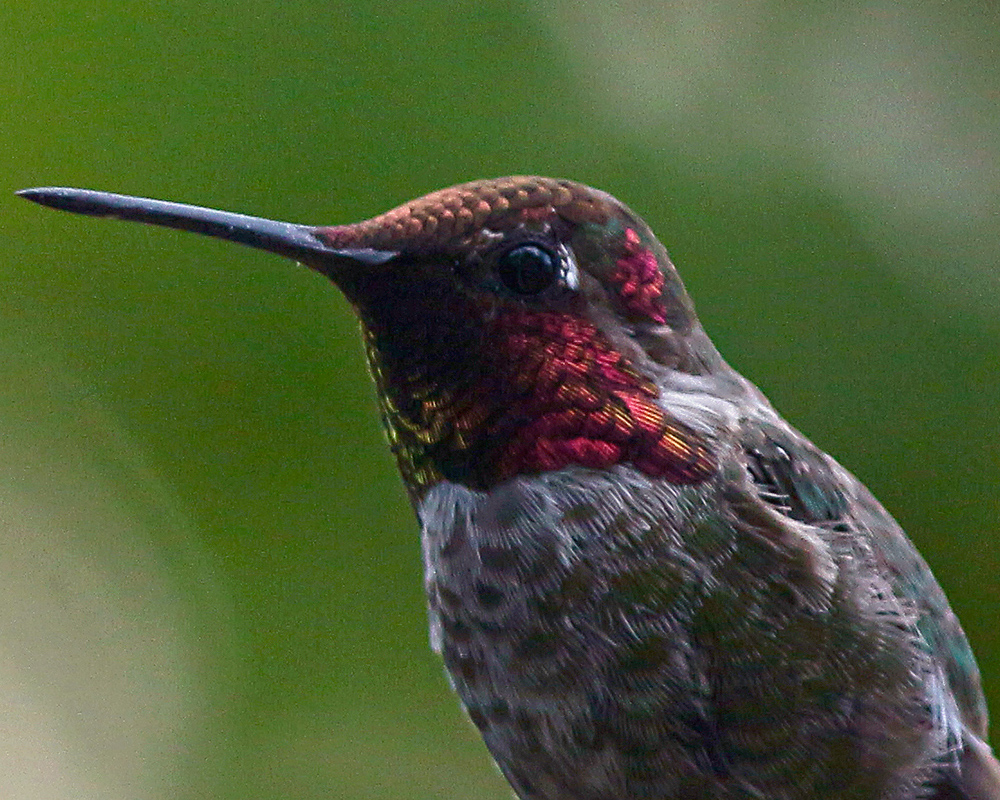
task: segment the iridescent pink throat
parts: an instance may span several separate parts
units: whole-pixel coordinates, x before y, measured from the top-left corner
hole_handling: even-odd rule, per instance
[[[648,475],[680,483],[699,482],[714,471],[714,461],[706,444],[693,431],[670,417],[654,402],[659,393],[653,384],[638,374],[589,321],[571,314],[522,310],[505,312],[496,319],[490,338],[499,353],[498,371],[505,386],[513,387],[513,396],[496,427],[514,428],[497,459],[495,477],[498,481],[513,475],[554,470],[573,464],[600,469],[628,461]]]

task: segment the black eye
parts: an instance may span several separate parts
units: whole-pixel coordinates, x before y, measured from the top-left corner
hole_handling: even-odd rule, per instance
[[[501,281],[507,289],[516,294],[526,296],[539,294],[555,282],[559,274],[559,261],[551,252],[536,244],[527,243],[513,247],[498,258],[496,264],[496,271]]]

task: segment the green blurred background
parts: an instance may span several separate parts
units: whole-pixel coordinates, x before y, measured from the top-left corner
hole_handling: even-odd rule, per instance
[[[185,234],[57,214],[13,198],[18,187],[55,184],[123,191],[315,224],[353,221],[453,182],[512,173],[552,173],[598,186],[625,200],[651,223],[679,265],[707,328],[730,362],[761,386],[786,417],[860,476],[905,526],[936,571],[975,646],[995,714],[999,715],[1000,330],[1000,24],[996,6],[981,3],[599,2],[341,4],[311,0],[151,3],[8,0],[0,11],[3,63],[0,310],[0,797],[118,800],[209,798],[506,798],[509,794],[459,710],[426,639],[418,532],[379,430],[373,396],[348,306],[321,278],[275,257]]]

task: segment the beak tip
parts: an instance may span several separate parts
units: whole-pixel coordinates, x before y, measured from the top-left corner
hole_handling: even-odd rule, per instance
[[[52,188],[38,187],[18,190],[14,193],[16,196],[38,203],[44,204],[47,198],[52,196],[53,192]]]
[[[16,191],[15,195],[22,198],[50,208],[93,216],[104,216],[114,213],[108,206],[108,200],[115,200],[118,196],[102,192],[64,187],[33,187]]]

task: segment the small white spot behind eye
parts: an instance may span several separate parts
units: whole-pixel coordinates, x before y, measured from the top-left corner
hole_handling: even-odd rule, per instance
[[[561,276],[562,280],[567,287],[572,290],[577,290],[579,287],[579,270],[572,250],[562,243],[558,249],[558,254],[562,267],[562,272]]]

